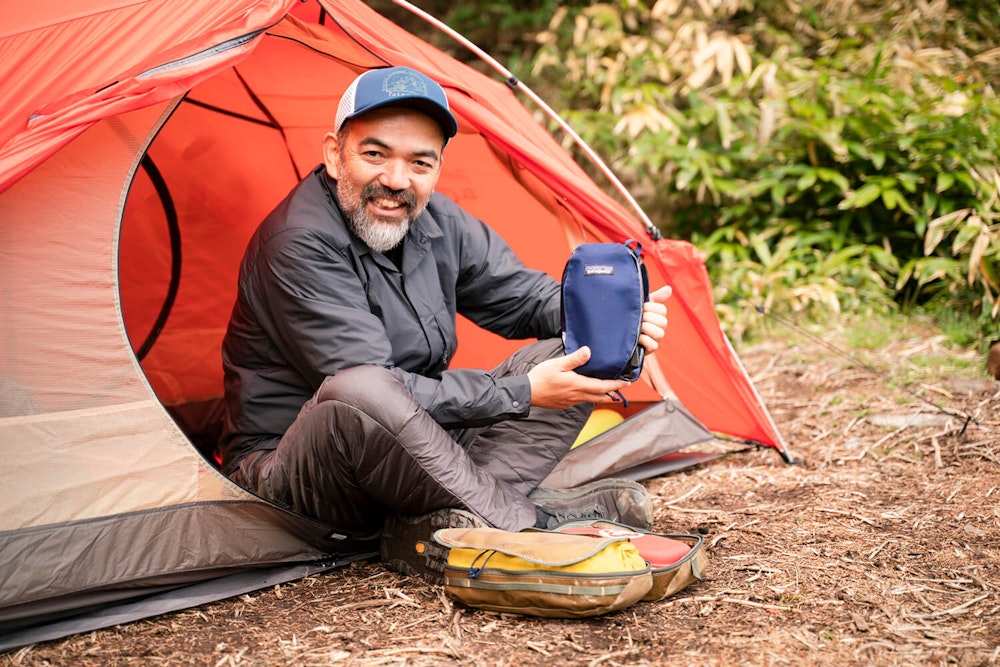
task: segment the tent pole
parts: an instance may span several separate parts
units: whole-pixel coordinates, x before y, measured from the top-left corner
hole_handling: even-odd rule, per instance
[[[572,128],[565,120],[528,87],[494,58],[449,26],[406,0],[391,0],[397,5],[416,15],[450,36],[468,49],[503,76],[508,86],[526,95],[567,134],[609,180],[613,186],[632,208],[643,223],[647,232],[653,240],[660,240],[662,236],[658,228],[654,225],[628,190],[600,157]]]

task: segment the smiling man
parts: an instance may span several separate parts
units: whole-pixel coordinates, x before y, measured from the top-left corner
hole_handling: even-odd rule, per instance
[[[387,108],[373,111],[351,123],[360,141],[349,143],[347,131],[328,135],[324,145],[329,175],[336,180],[339,204],[351,230],[374,251],[383,253],[398,249],[411,224],[426,207],[440,173],[442,145],[439,149],[432,148],[441,138],[441,130],[435,122],[421,112],[407,109]]]
[[[508,530],[553,526],[570,519],[605,518],[649,529],[652,510],[643,486],[626,480],[602,480],[581,488],[562,491],[536,488],[572,444],[598,399],[625,386],[623,381],[590,379],[573,371],[589,358],[586,348],[565,356],[560,342],[560,285],[547,274],[526,268],[496,232],[435,191],[447,145],[459,130],[442,87],[416,70],[399,67],[368,71],[357,78],[342,97],[333,129],[323,140],[323,161],[262,223],[250,241],[241,266],[238,294],[223,346],[227,413],[222,443],[224,473],[259,495],[327,524],[346,552],[381,539],[383,557],[396,569],[433,575],[444,565],[413,549],[417,540],[428,540],[434,529],[451,525],[490,525]],[[536,340],[491,371],[447,368],[457,345],[456,312],[503,337]],[[666,326],[666,287],[647,305],[641,341],[649,353],[656,349]]]

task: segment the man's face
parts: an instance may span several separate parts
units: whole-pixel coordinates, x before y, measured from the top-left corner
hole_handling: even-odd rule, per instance
[[[414,219],[424,210],[440,175],[444,139],[440,126],[428,116],[413,110],[402,108],[386,108],[371,112],[349,121],[342,142],[333,134],[328,134],[324,142],[324,158],[328,174],[337,181],[337,193],[341,208],[352,230],[375,252],[387,252],[401,242]]]

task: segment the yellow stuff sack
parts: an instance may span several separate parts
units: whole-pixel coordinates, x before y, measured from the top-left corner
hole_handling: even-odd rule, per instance
[[[449,528],[436,531],[432,538],[439,544],[449,548],[444,584],[447,595],[469,606],[494,611],[558,618],[570,618],[594,616],[626,608],[644,597],[652,587],[651,567],[626,538],[585,536],[550,532],[510,532],[492,528],[476,528]]]
[[[554,529],[559,532],[597,537],[618,537],[626,539],[635,545],[641,557],[650,564],[653,583],[651,590],[644,596],[643,601],[656,601],[670,596],[701,580],[708,565],[708,557],[703,547],[703,539],[700,535],[686,534],[661,534],[637,529],[615,522],[600,520],[568,522]]]

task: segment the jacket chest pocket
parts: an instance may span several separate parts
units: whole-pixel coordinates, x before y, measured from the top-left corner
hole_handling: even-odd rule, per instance
[[[400,367],[412,372],[435,375],[444,369],[454,351],[454,325],[450,323],[443,295],[436,284],[419,279],[419,274],[407,276],[397,273],[380,273],[376,276],[371,274],[365,290],[370,312],[381,321],[392,346],[394,363]]]

